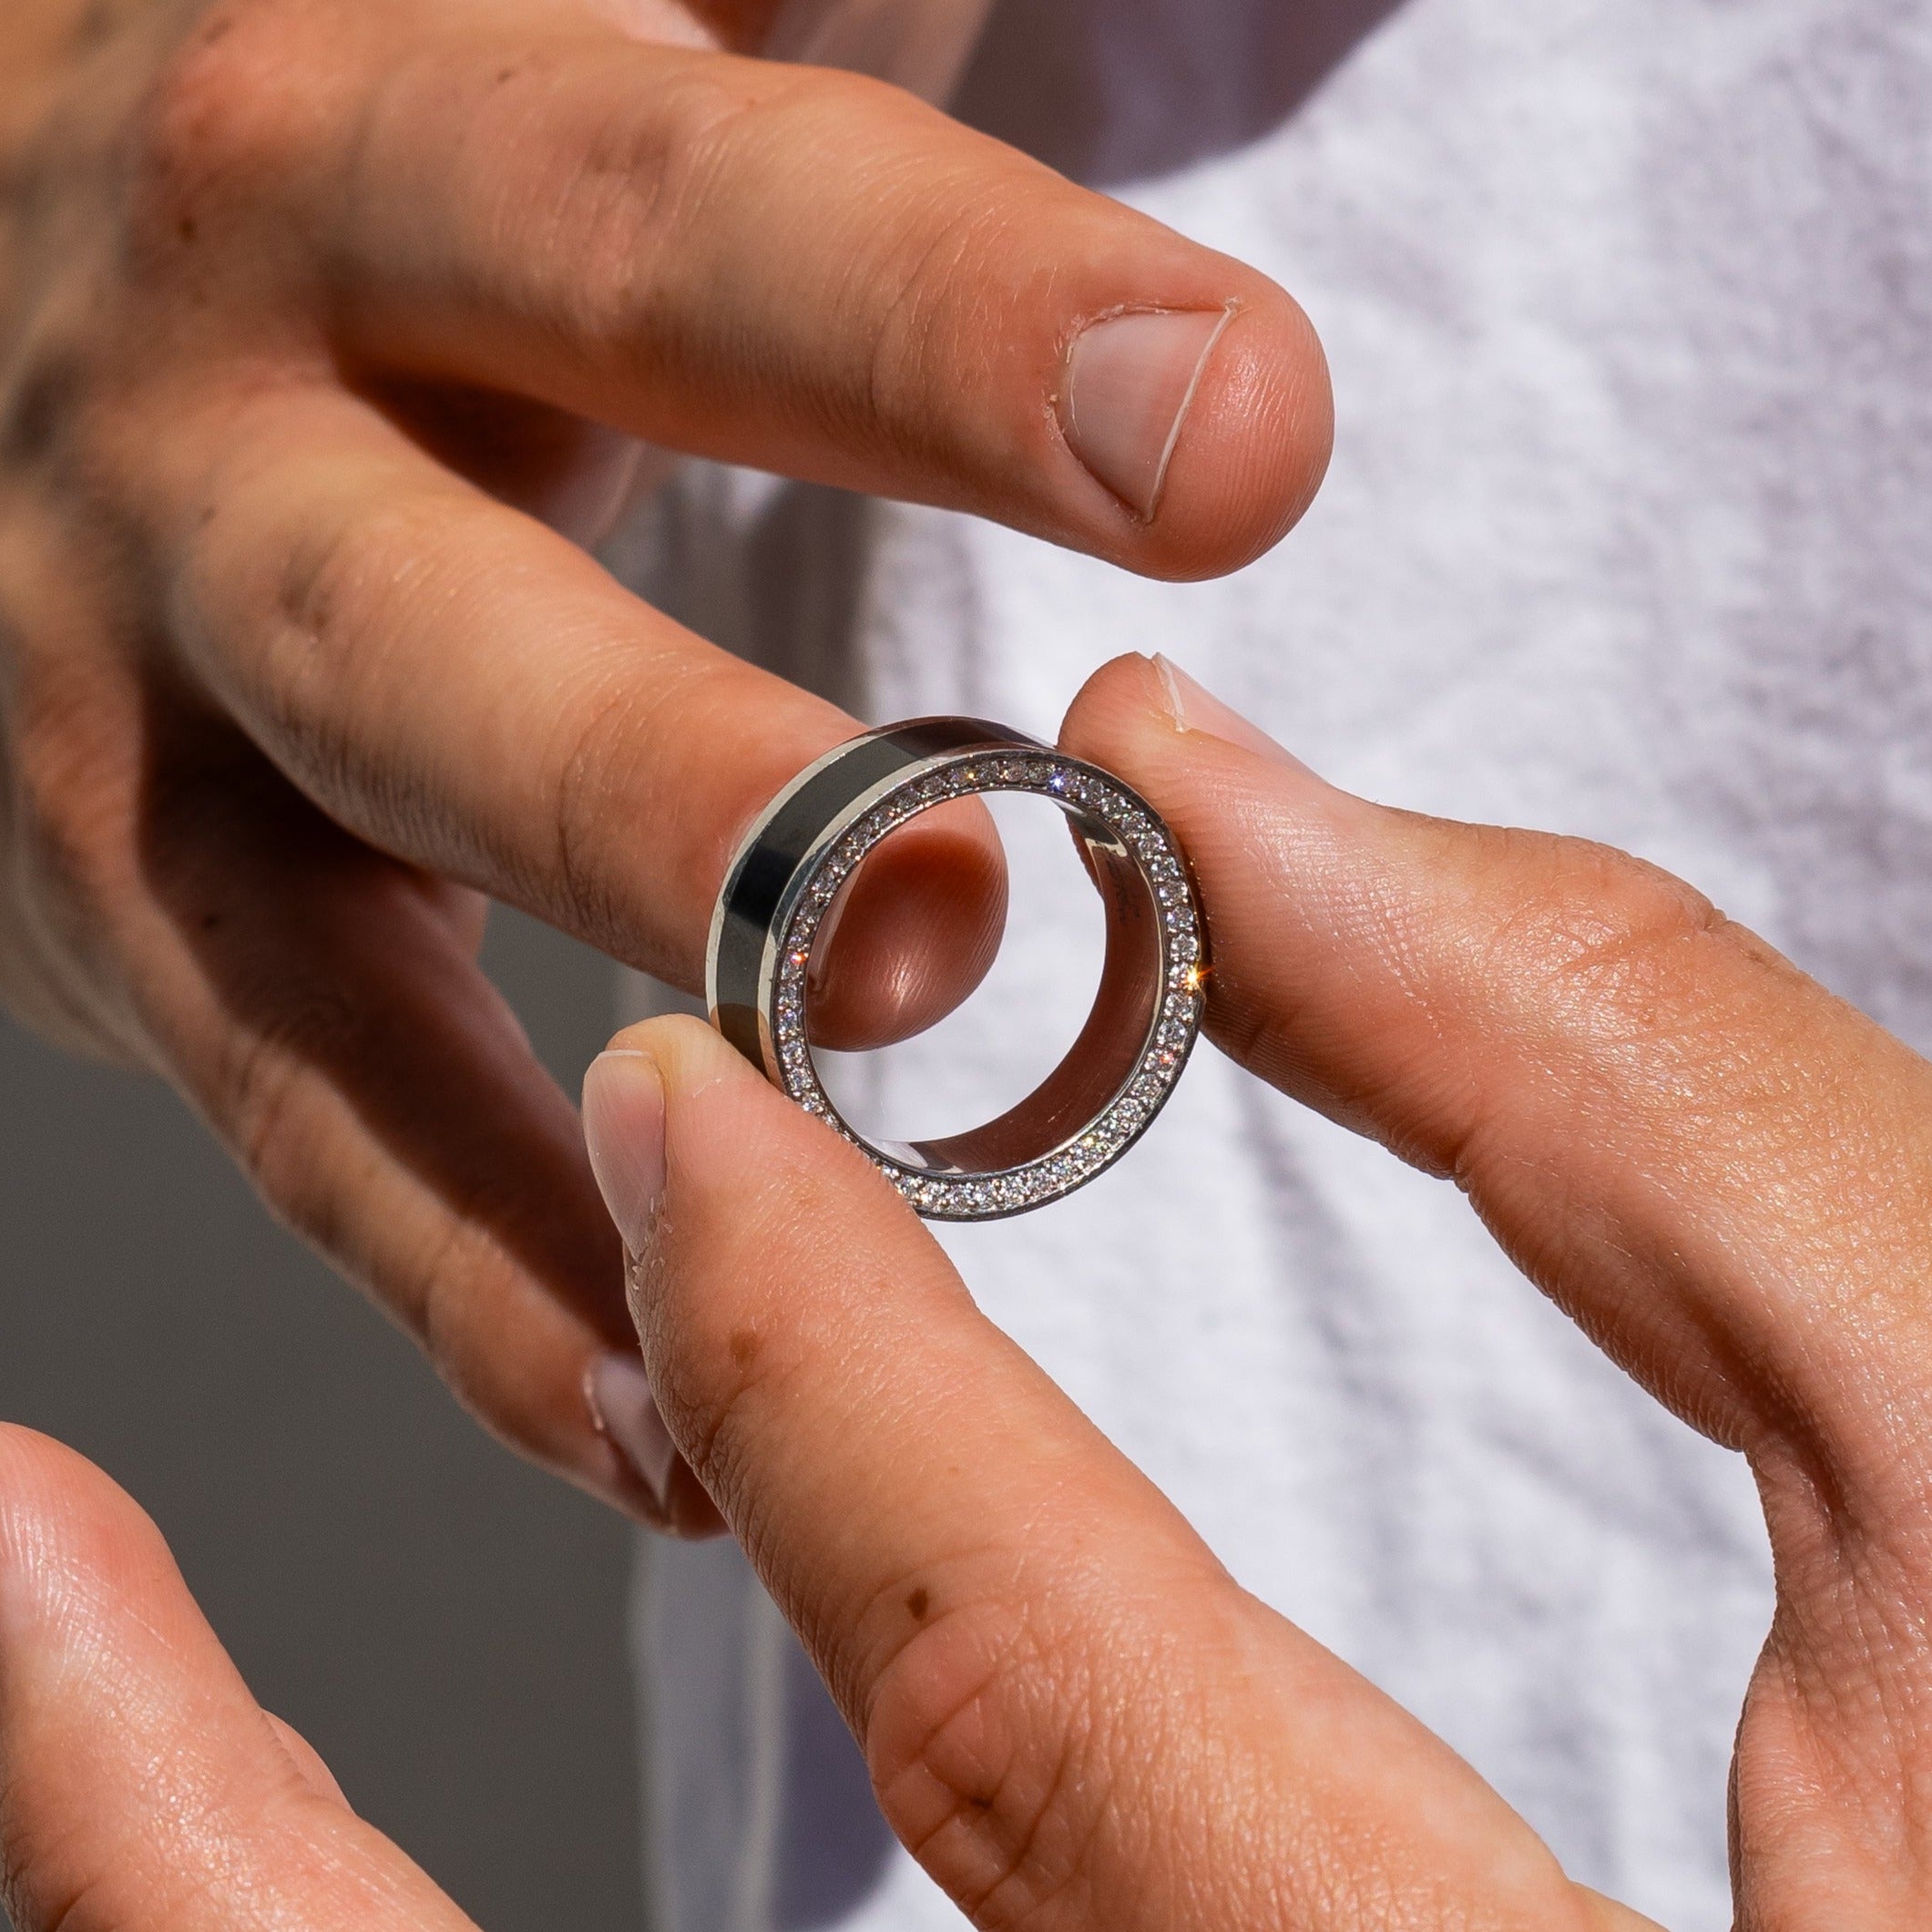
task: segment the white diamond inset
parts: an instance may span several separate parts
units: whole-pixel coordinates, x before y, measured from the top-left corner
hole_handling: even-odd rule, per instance
[[[1113,778],[1092,767],[1045,752],[1031,756],[967,755],[906,782],[871,807],[823,855],[782,935],[768,1019],[781,1084],[792,1098],[856,1145],[881,1169],[921,1215],[932,1220],[964,1221],[1007,1217],[1041,1206],[1089,1182],[1124,1154],[1171,1094],[1199,1035],[1206,977],[1203,928],[1187,870],[1163,823]],[[905,821],[946,800],[991,790],[1036,793],[1095,822],[1134,858],[1159,912],[1160,981],[1166,988],[1140,1058],[1110,1103],[1073,1141],[1022,1166],[991,1175],[937,1172],[906,1165],[868,1142],[843,1120],[820,1082],[805,1034],[805,984],[814,940],[837,893],[867,853]]]

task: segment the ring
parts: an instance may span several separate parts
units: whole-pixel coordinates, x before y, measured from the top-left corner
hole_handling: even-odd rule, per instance
[[[1007,729],[976,719],[935,718],[897,724],[858,737],[818,760],[782,792],[753,825],[735,855],[711,921],[706,985],[712,1025],[787,1095],[865,1152],[924,1218],[941,1221],[987,1221],[1027,1211],[1070,1193],[1110,1167],[1145,1131],[1177,1084],[1200,1032],[1207,973],[1205,930],[1189,869],[1172,836],[1153,808],[1118,778]],[[872,848],[918,814],[954,798],[997,792],[1038,794],[1065,810],[1084,845],[1106,914],[1106,949],[1100,987],[1089,1018],[1067,1057],[1031,1095],[992,1122],[956,1136],[915,1143],[875,1141],[855,1130],[822,1086],[806,1030],[806,985],[814,943],[837,894]]]

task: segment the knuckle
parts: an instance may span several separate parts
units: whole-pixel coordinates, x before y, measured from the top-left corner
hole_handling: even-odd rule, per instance
[[[388,1288],[388,1298],[400,1318],[415,1335],[433,1365],[453,1392],[474,1406],[482,1406],[475,1377],[469,1373],[474,1312],[483,1273],[502,1262],[475,1230],[469,1211],[453,1213],[428,1232],[424,1246]]]
[[[533,818],[519,831],[449,812],[445,776],[423,761],[394,757],[386,733],[370,733],[369,721],[421,700],[410,668],[424,655],[417,648],[453,607],[474,607],[486,593],[488,567],[441,500],[419,496],[367,500],[291,550],[268,594],[265,630],[244,694],[307,787],[322,798],[350,802],[387,825],[406,827],[451,870],[485,872],[505,892],[546,907],[582,938],[620,952],[627,935],[610,848],[636,822],[628,807],[646,710],[661,690],[647,691],[616,658],[595,653],[580,677],[559,670],[540,733],[526,719],[515,777],[530,786]]]
[[[91,388],[87,360],[75,342],[41,340],[26,348],[0,397],[0,465],[15,476],[56,463],[72,447],[87,412]]]
[[[171,244],[195,241],[210,219],[261,202],[267,185],[287,179],[320,143],[320,130],[331,124],[347,69],[345,35],[317,30],[331,23],[273,0],[227,0],[206,12],[158,67],[131,118],[128,164],[131,216],[137,235]]]
[[[358,1145],[361,1137],[340,1118],[345,1103],[329,1069],[368,1057],[370,1043],[363,1015],[350,997],[318,983],[281,1002],[271,1020],[257,1023],[221,1057],[213,1109],[240,1169],[263,1201],[281,1222],[373,1294],[416,1340],[446,1385],[473,1407],[486,1406],[476,1360],[475,1312],[510,1265],[487,1234],[477,1198],[453,1187],[432,1214],[404,1209]]]
[[[646,358],[652,353],[681,278],[705,278],[715,271],[718,237],[732,235],[742,224],[717,219],[721,200],[744,188],[748,173],[778,164],[791,151],[799,115],[865,84],[849,78],[742,63],[680,62],[669,66],[648,89],[597,87],[572,111],[578,119],[552,147],[554,177],[543,206],[570,237],[576,297],[590,327],[604,340],[633,342]]]
[[[222,614],[225,628],[253,636],[251,644],[232,655],[241,688],[231,694],[241,710],[258,718],[305,780],[329,796],[403,782],[398,772],[372,769],[358,723],[385,702],[385,682],[401,674],[413,657],[412,616],[445,579],[452,588],[462,579],[451,559],[448,519],[417,498],[380,494],[297,534],[262,576],[249,557],[236,556],[233,533],[210,545],[196,561],[198,602]]]
[[[666,281],[691,258],[685,240],[701,230],[729,156],[744,142],[764,103],[760,93],[706,69],[677,70],[643,101],[620,99],[597,113],[580,140],[565,148],[567,169],[557,198],[582,277],[579,292],[598,332],[613,341],[643,335]]]
[[[14,736],[13,832],[24,872],[56,905],[68,906],[115,904],[129,887],[136,856],[130,827],[137,807],[131,793],[137,781],[128,770],[127,745],[58,711],[19,725]]]
[[[597,684],[560,709],[557,731],[544,766],[550,774],[550,813],[554,826],[554,857],[546,898],[555,903],[572,932],[610,952],[625,952],[626,920],[614,869],[608,862],[612,828],[636,823],[621,798],[625,774],[635,766],[646,697],[632,680],[614,676]]]
[[[135,118],[135,160],[139,181],[159,195],[179,194],[189,199],[210,177],[245,164],[258,138],[262,97],[281,91],[254,55],[255,40],[244,8],[232,5],[213,9],[158,69]]]
[[[1708,985],[1711,947],[1733,946],[1737,932],[1704,896],[1671,874],[1617,850],[1579,840],[1538,838],[1526,887],[1498,927],[1491,948],[1541,1010],[1600,1043],[1656,1036],[1681,1024]],[[1515,843],[1533,835],[1500,833],[1492,836]]]
[[[330,714],[320,695],[341,688],[355,663],[352,642],[358,634],[373,634],[382,619],[382,587],[390,578],[389,565],[409,553],[413,520],[405,505],[380,496],[374,502],[300,532],[282,557],[267,591],[267,633],[261,666],[261,693],[271,722],[297,751],[330,761],[341,756],[344,747],[309,734],[318,720]],[[224,555],[208,559],[219,576],[229,559]]]
[[[1641,1093],[1676,1089],[1673,1063],[1711,1050],[1712,1002],[1732,997],[1737,933],[1701,894],[1662,870],[1604,844],[1536,832],[1416,819],[1403,879],[1380,904],[1371,928],[1391,993],[1388,1038],[1404,1043],[1399,1063],[1381,1061],[1370,1104],[1386,1109],[1383,1135],[1406,1160],[1472,1188],[1501,1155],[1518,1158],[1529,1140],[1541,1147],[1555,1108],[1568,1119],[1612,1095],[1626,1108]]]
[[[886,1819],[929,1875],[980,1926],[1023,1927],[1058,1916],[1089,1884],[1099,1810],[1094,1796],[1103,1784],[1082,1716],[1095,1702],[1078,1658],[1047,1637],[1021,1606],[986,1601],[935,1610],[928,1590],[915,1585],[902,1598],[913,1631],[883,1670],[870,1696],[862,1738],[876,1794]]]
[[[893,246],[875,275],[881,302],[867,368],[867,404],[872,421],[909,439],[921,425],[948,424],[952,413],[946,407],[991,300],[1011,314],[1024,314],[1027,305],[1011,287],[1023,221],[995,183],[982,182],[974,195],[922,197],[901,209]],[[1003,419],[1002,434],[1024,434],[1021,424]]]

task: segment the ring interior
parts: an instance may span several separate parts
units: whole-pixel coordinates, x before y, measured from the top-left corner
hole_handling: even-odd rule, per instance
[[[988,1174],[1012,1170],[1047,1158],[1079,1137],[1131,1083],[1152,1041],[1163,984],[1161,927],[1158,901],[1132,853],[1110,828],[1073,803],[1053,799],[1073,823],[1103,903],[1106,933],[1103,968],[1094,1005],[1072,1047],[1045,1080],[1016,1106],[983,1126],[945,1138],[914,1142],[884,1141],[854,1133],[865,1146],[895,1164],[929,1176]]]

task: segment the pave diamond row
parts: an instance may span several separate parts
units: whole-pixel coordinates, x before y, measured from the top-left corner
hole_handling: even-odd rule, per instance
[[[1018,1213],[1058,1199],[1099,1176],[1143,1133],[1181,1077],[1201,1025],[1205,972],[1200,919],[1188,874],[1164,825],[1142,802],[1093,768],[1060,756],[1003,754],[962,757],[892,790],[850,825],[821,858],[782,934],[770,1021],[782,1086],[792,1099],[867,1153],[922,1215],[934,1220],[981,1220]],[[843,1121],[821,1083],[808,1047],[805,1024],[806,980],[814,938],[835,896],[867,853],[907,821],[947,799],[995,791],[1038,793],[1101,823],[1130,851],[1158,903],[1160,917],[1162,997],[1158,1023],[1139,1066],[1113,1101],[1075,1141],[1033,1162],[1006,1171],[981,1175],[941,1175],[906,1167],[866,1142]]]

